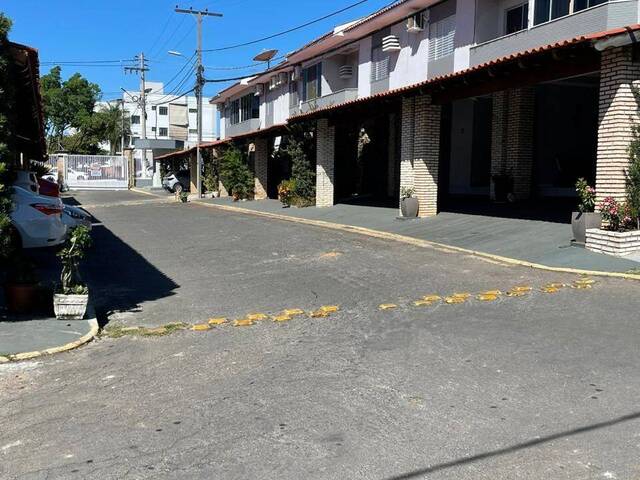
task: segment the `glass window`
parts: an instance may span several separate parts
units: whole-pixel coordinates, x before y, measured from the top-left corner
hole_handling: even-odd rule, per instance
[[[229,121],[231,124],[235,124],[240,123],[240,101],[241,100],[237,99],[230,103],[229,110]]]
[[[160,106],[158,110],[159,110],[159,115],[168,115],[168,107],[164,106]]]
[[[189,112],[192,113],[197,113],[197,108],[189,108]]]
[[[607,0],[574,0],[574,11],[578,11],[583,10],[587,8],[593,7],[607,2]]]
[[[569,0],[536,0],[535,5],[535,10],[534,21],[535,25],[542,23],[573,13],[583,10],[587,8],[596,6],[607,2],[607,0],[574,0],[573,5],[573,10],[571,10],[571,6],[572,2]]]
[[[455,14],[436,22],[432,23],[429,28],[429,41],[428,58],[430,62],[444,57],[454,53],[455,21]]]
[[[160,127],[159,130],[159,136],[168,136],[168,128],[166,127]]]
[[[134,115],[132,116],[131,117],[131,124],[140,124],[140,120],[141,120],[139,115]]]
[[[189,133],[192,134],[197,134],[197,129],[189,129]]]
[[[506,11],[506,23],[505,34],[509,34],[523,30],[527,28],[528,24],[528,2],[519,6],[510,9]]]
[[[303,70],[303,100],[305,101],[314,99],[322,96],[321,89],[322,69],[321,62]]]
[[[153,105],[151,108],[152,111],[155,111],[157,108],[157,106]]]

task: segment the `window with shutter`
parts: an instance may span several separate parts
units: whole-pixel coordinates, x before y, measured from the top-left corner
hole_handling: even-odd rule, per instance
[[[428,60],[433,61],[444,57],[454,53],[455,21],[455,15],[451,15],[451,16],[430,24],[429,29],[429,39]]]

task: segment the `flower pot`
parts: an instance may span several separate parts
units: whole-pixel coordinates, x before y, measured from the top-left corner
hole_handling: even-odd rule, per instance
[[[5,297],[8,311],[12,313],[17,313],[19,314],[31,312],[40,302],[40,290],[37,284],[5,284],[4,289]]]
[[[401,199],[401,212],[403,217],[417,217],[418,213],[419,205],[418,199],[414,197],[407,197]]]
[[[602,218],[600,213],[591,212],[587,213],[579,212],[573,212],[571,226],[572,224],[573,242],[576,244],[584,246],[586,241],[586,229],[600,229],[602,222]]]
[[[62,320],[80,320],[84,318],[87,307],[89,295],[85,294],[80,295],[74,294],[67,295],[65,294],[54,294],[54,310],[56,318]]]

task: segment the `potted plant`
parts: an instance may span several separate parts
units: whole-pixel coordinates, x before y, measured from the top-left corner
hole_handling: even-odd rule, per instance
[[[283,180],[278,186],[278,198],[283,205],[284,208],[287,208],[291,206],[296,188],[296,183],[294,179],[290,179],[288,180]]]
[[[41,295],[41,291],[35,269],[31,261],[22,254],[17,251],[7,275],[4,290],[8,312],[21,314],[33,311],[39,303]]]
[[[573,242],[578,245],[584,246],[586,241],[586,229],[600,228],[602,221],[602,214],[594,212],[595,208],[596,190],[590,186],[584,178],[579,178],[575,186],[579,198],[578,211],[572,213],[571,221],[573,237]]]
[[[401,187],[401,212],[403,217],[412,218],[417,217],[418,213],[419,206],[419,202],[417,198],[413,197],[415,190],[413,187]]]
[[[63,249],[57,255],[61,259],[62,267],[59,289],[54,295],[54,311],[57,319],[71,320],[82,319],[86,312],[89,294],[87,285],[82,281],[79,270],[80,261],[84,258],[87,249],[91,243],[91,239],[88,228],[84,226],[78,226],[72,230]]]

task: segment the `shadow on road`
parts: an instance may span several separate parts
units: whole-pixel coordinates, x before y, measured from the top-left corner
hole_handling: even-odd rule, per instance
[[[150,301],[174,295],[174,290],[179,286],[136,251],[103,225],[95,225],[92,230],[93,245],[83,268],[83,273],[92,291],[91,295],[101,324],[106,324],[109,314],[120,311],[136,311],[143,302]]]
[[[609,427],[626,422],[640,419],[640,412],[636,412],[628,415],[618,417],[610,420],[589,425],[570,430],[564,431],[499,449],[481,453],[475,455],[437,464],[425,468],[386,478],[385,480],[408,480],[423,476],[448,469],[484,460],[490,458],[505,455],[563,438],[569,437]]]

